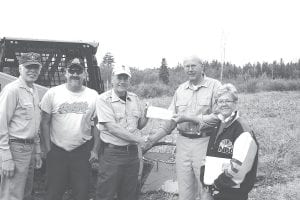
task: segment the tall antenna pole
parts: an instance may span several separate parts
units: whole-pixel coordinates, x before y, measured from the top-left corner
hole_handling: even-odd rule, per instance
[[[224,30],[222,32],[222,49],[223,47],[222,51],[223,49],[222,53],[223,53],[222,58],[221,69],[220,80],[222,83],[223,77],[223,73],[225,65],[226,59],[225,61],[226,46],[226,40]]]

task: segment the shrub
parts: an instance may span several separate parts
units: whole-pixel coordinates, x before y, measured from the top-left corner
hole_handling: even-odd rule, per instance
[[[165,96],[170,96],[174,94],[174,89],[170,86],[163,84],[159,82],[156,82],[151,84],[149,83],[143,83],[136,85],[132,86],[130,89],[130,91],[132,91],[138,95],[140,97],[145,98],[149,98]]]
[[[263,91],[293,91],[300,90],[300,80],[298,79],[274,79],[276,80],[260,77],[262,78],[255,78],[247,79],[247,80],[239,78],[234,80],[225,80],[224,83],[229,82],[235,85],[237,88],[239,92],[249,93],[253,93]]]
[[[256,79],[250,79],[245,81],[237,80],[233,81],[229,80],[224,82],[225,83],[229,82],[235,85],[237,88],[239,92],[250,93],[254,93],[258,91],[258,80]]]
[[[152,83],[158,81],[158,70],[156,69],[150,69],[140,70],[135,68],[131,68],[132,77],[131,80],[131,84],[134,85],[145,83]]]
[[[267,80],[263,80],[262,90],[267,91],[289,91],[300,90],[300,80],[295,79],[293,80],[275,79],[276,80],[269,79],[265,79]]]

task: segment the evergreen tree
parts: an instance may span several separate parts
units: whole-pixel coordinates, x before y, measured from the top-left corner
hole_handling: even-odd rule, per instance
[[[103,60],[101,64],[103,67],[112,67],[113,63],[115,63],[113,55],[109,52],[107,52],[103,58]]]
[[[255,77],[257,78],[261,76],[262,74],[262,67],[260,63],[261,62],[257,62],[255,66]]]
[[[161,64],[161,66],[159,70],[159,80],[165,84],[167,85],[169,82],[169,70],[167,66],[166,60],[167,59],[163,58]]]
[[[102,79],[106,86],[106,91],[107,89],[108,91],[111,80],[111,75],[112,71],[113,63],[115,63],[115,61],[113,55],[109,52],[107,52],[103,58],[102,63],[101,61],[100,67]]]

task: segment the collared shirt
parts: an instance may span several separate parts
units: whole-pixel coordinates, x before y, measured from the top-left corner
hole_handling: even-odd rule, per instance
[[[216,91],[222,84],[217,80],[204,76],[203,81],[197,85],[193,85],[188,81],[180,85],[176,91],[173,98],[169,108],[173,113],[180,114],[187,114],[202,115],[209,114],[212,112],[214,101],[214,95]],[[199,125],[191,122],[185,122],[177,125],[177,130],[190,134],[194,134],[199,132]]]
[[[108,132],[103,123],[111,122],[119,124],[122,127],[126,129],[133,134],[139,134],[138,125],[138,120],[142,117],[142,113],[141,104],[139,98],[134,93],[128,92],[127,93],[126,101],[124,101],[117,96],[113,90],[109,90],[98,97],[96,105],[97,115],[99,124],[99,128],[101,132],[100,137],[104,142],[113,144],[118,145],[128,145],[129,142],[115,136]]]
[[[40,114],[39,103],[39,98],[37,90],[35,87],[29,88],[21,78],[20,78],[5,86],[0,95],[0,150],[8,152],[7,156],[10,157],[9,144],[9,139],[13,138],[26,139],[35,139],[36,147],[37,147],[36,151],[40,151],[39,146],[39,141],[40,141],[38,133],[41,118]]]

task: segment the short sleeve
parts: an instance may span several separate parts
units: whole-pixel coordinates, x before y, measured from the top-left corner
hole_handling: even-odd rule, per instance
[[[176,91],[169,106],[168,110],[172,111],[172,113],[176,113],[176,101],[177,91]]]
[[[49,114],[53,113],[52,112],[52,103],[53,97],[54,93],[53,95],[53,89],[52,91],[51,89],[47,91],[43,97],[40,103],[40,106],[41,110]]]
[[[96,105],[98,94],[96,91],[92,90],[93,91],[92,96],[94,99],[94,101],[92,105],[92,110],[91,121],[92,127],[94,124],[94,120],[97,119],[96,106]]]
[[[138,108],[139,118],[143,118],[141,117],[144,116],[145,112],[144,114],[145,110],[145,104],[141,101],[140,100],[138,97],[136,97],[137,99]]]
[[[109,101],[104,99],[103,96],[100,95],[97,99],[96,104],[96,111],[98,119],[98,122],[101,123],[111,122],[115,122],[115,118],[113,109],[110,102]]]
[[[213,102],[213,105],[215,103],[216,93],[221,86],[222,86],[221,82],[217,81],[216,81],[213,88],[213,100],[212,98]]]

